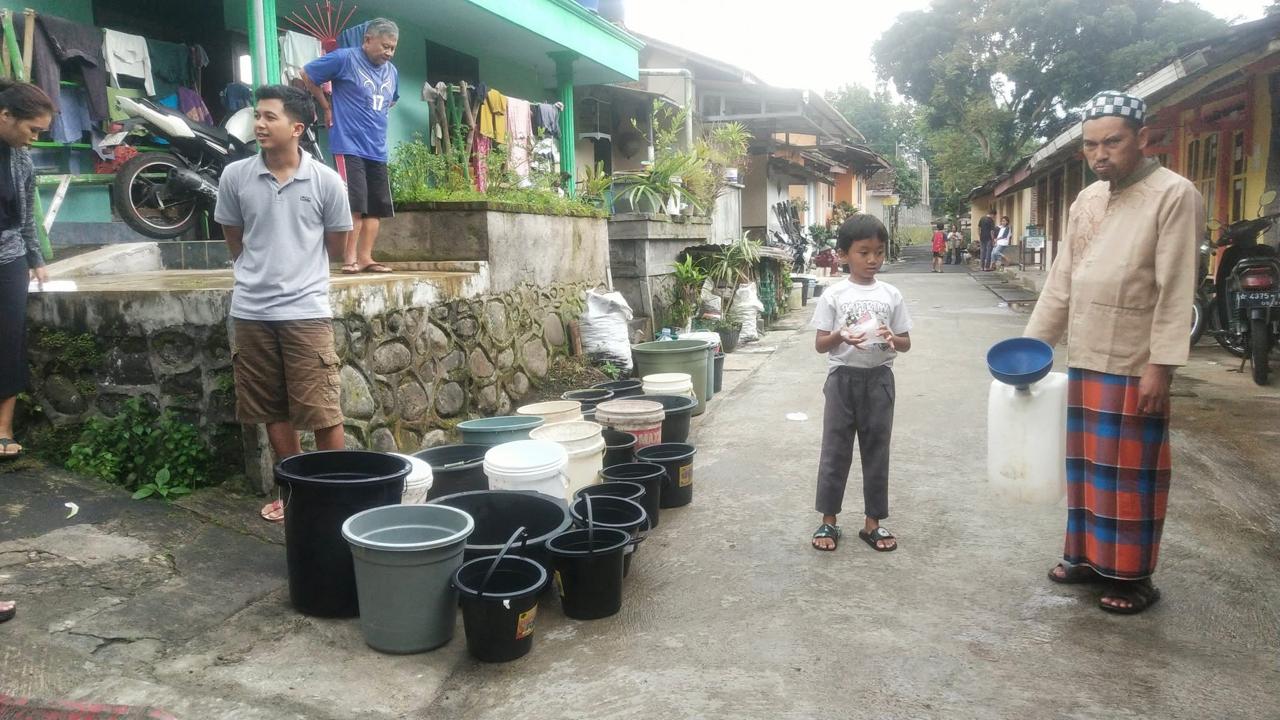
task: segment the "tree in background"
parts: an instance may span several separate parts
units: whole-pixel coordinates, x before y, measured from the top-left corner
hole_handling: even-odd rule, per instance
[[[894,189],[904,207],[912,207],[919,203],[922,196],[921,180],[918,168],[907,162],[907,157],[927,157],[918,128],[915,108],[909,103],[896,101],[883,84],[873,91],[859,85],[845,85],[837,91],[827,93],[826,98],[840,113],[864,135],[868,147],[882,156],[892,161],[895,174]]]
[[[1036,142],[1079,120],[1071,111],[1100,90],[1128,86],[1139,73],[1152,70],[1188,41],[1209,37],[1224,30],[1227,23],[1190,2],[1150,0],[936,0],[928,10],[903,13],[872,47],[878,73],[920,108],[925,143],[939,170],[943,198],[968,189],[964,183],[1008,170]]]

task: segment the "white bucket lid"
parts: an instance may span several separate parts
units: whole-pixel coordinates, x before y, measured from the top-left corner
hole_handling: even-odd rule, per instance
[[[583,441],[602,435],[603,426],[595,422],[585,421],[567,421],[542,426],[531,431],[529,438],[539,440],[548,440],[563,443]]]
[[[484,468],[486,472],[496,472],[508,477],[539,476],[562,471],[568,462],[568,454],[563,446],[554,441],[530,439],[498,444],[485,453]]]
[[[553,415],[573,411],[580,411],[582,405],[580,401],[572,400],[557,400],[531,404],[519,407],[515,411],[517,415],[526,416],[540,416]]]
[[[423,460],[413,456],[399,453],[390,453],[405,460],[410,463],[410,471],[406,479],[406,484],[416,486],[425,484],[429,487],[433,480],[432,472],[430,464]]]
[[[692,383],[691,375],[687,373],[661,373],[644,376],[641,383],[650,384],[675,384]]]

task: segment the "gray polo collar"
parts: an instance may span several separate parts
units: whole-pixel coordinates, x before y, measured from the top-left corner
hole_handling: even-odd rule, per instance
[[[1119,192],[1133,185],[1146,178],[1156,170],[1162,166],[1159,161],[1153,158],[1144,158],[1142,162],[1127,176],[1117,181],[1111,181],[1110,186],[1111,192]]]
[[[300,159],[300,163],[290,182],[298,180],[311,180],[314,175],[314,168],[311,166],[314,160],[309,153],[299,147]],[[263,153],[259,152],[254,157],[254,165],[255,175],[259,176],[266,175],[272,175],[270,169],[266,166]]]

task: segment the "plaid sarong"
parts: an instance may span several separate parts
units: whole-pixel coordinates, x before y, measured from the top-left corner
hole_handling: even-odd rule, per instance
[[[1154,416],[1137,413],[1139,378],[1070,368],[1067,425],[1067,494],[1068,516],[1063,560],[1070,564],[1086,564],[1105,577],[1128,580],[1149,577],[1155,570],[1165,515],[1171,471],[1168,414]]]

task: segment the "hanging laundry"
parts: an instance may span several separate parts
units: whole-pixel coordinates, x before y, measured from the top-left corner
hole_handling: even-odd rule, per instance
[[[110,74],[113,86],[119,87],[119,75],[125,75],[143,80],[146,94],[150,96],[156,93],[151,61],[145,37],[107,29],[104,33],[102,46],[106,70]]]
[[[221,97],[224,108],[228,114],[233,113],[242,108],[250,106],[253,102],[253,90],[247,85],[237,82],[228,84],[221,93]]]
[[[211,63],[208,55],[204,48],[198,44],[189,46],[190,57],[191,79],[190,84],[198,92],[202,92],[202,75],[203,69]]]
[[[544,135],[558,139],[560,135],[559,115],[560,111],[555,104],[545,103],[540,103],[534,108],[533,119],[535,135],[539,129]]]
[[[191,73],[190,66],[190,53],[186,45],[155,40],[146,39],[155,87],[155,95],[166,96],[176,94],[178,88],[190,82]]]
[[[501,93],[495,89],[489,89],[480,112],[480,134],[493,140],[499,144],[506,144],[506,126],[507,98]]]
[[[338,47],[361,47],[363,43],[364,33],[370,21],[366,21],[356,25],[348,27],[341,32],[338,37]]]
[[[477,135],[476,143],[471,160],[474,188],[481,193],[487,192],[487,177],[488,161],[492,140],[484,135]]]
[[[93,130],[94,124],[90,117],[86,92],[83,88],[64,86],[59,88],[58,103],[60,111],[53,120],[52,136],[55,141],[65,143],[80,143],[85,133]]]
[[[212,126],[214,121],[201,95],[192,88],[178,87],[179,110],[185,114],[191,120]]]
[[[296,79],[301,79],[303,66],[324,54],[322,49],[320,40],[312,36],[289,30],[280,37],[280,62],[282,77],[285,82],[291,82]]]
[[[32,75],[35,82],[52,99],[57,111],[59,101],[60,85],[65,71],[68,79],[81,81],[87,92],[87,100],[90,117],[95,123],[108,119],[110,111],[106,90],[108,82],[102,52],[103,34],[97,28],[46,15],[38,15],[36,22],[36,31],[33,35]],[[14,20],[18,37],[23,36],[25,16],[15,13]]]
[[[506,118],[508,146],[508,167],[519,178],[521,187],[531,184],[528,178],[530,172],[529,155],[534,137],[532,128],[531,107],[529,101],[513,97],[507,97],[507,113]]]
[[[107,87],[106,90],[110,111],[109,121],[122,122],[126,120],[130,117],[119,107],[118,100],[119,97],[127,97],[133,99],[139,99],[145,97],[144,92],[136,88],[127,88]]]

